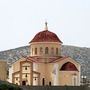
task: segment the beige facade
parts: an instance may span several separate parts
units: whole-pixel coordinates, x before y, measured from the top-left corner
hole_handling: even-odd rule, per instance
[[[25,85],[23,84],[28,85],[51,85],[49,84],[54,85],[59,85],[63,86],[64,85],[75,86],[79,86],[80,84],[80,65],[69,57],[65,57],[67,58],[61,58],[64,60],[59,59],[61,60],[55,63],[33,63],[29,60],[26,60],[26,58],[23,58],[19,60],[15,63],[13,65],[12,83],[14,83],[20,85]],[[68,71],[60,70],[62,66],[66,63],[69,62],[70,62],[74,64],[78,70],[79,71]]]
[[[61,43],[55,42],[40,42],[38,43],[31,43],[30,48],[30,52],[31,50],[30,56],[45,56],[43,57],[50,56],[48,57],[53,56],[60,56],[61,54]],[[48,54],[45,54],[45,48],[48,47],[49,51],[48,50]],[[37,48],[37,53],[35,53],[35,49]],[[56,49],[58,49],[58,53],[56,53]],[[40,51],[40,49],[41,49],[41,50]]]
[[[71,86],[79,86],[80,84],[80,64],[76,62],[76,61],[69,57],[63,56],[61,56],[61,51],[62,43],[56,35],[56,34],[53,33],[47,30],[41,32],[39,32],[30,43],[30,56],[22,56],[22,58],[17,61],[16,62],[12,64],[11,70],[12,74],[9,74],[13,77],[8,80],[15,84],[22,85],[41,85],[41,86],[45,85],[64,86],[64,85]]]
[[[7,80],[7,62],[3,60],[0,60],[0,80],[5,81]]]
[[[60,85],[67,85],[71,86],[69,85],[75,86],[79,86],[80,84],[80,64],[73,60],[73,59],[69,57],[67,58],[66,59],[66,60],[59,62],[62,63],[59,68],[60,72],[59,73],[59,78],[60,82],[59,80]],[[77,71],[75,70],[71,71],[67,70],[69,71],[60,70],[63,66],[65,63],[66,63],[69,62],[73,64],[73,66],[74,64],[77,69]]]

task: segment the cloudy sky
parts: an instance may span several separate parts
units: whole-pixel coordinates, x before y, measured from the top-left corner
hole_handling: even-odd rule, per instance
[[[85,47],[90,47],[90,0],[0,0],[0,51],[15,48],[22,46],[29,45],[28,43],[34,36],[37,32],[44,30],[44,26],[45,21],[47,21],[49,30],[57,34],[60,39],[62,40],[64,45],[71,45]]]

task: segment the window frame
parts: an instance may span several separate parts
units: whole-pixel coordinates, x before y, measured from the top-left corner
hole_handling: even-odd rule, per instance
[[[49,48],[47,47],[45,47],[45,54],[49,54]]]
[[[37,55],[37,48],[35,48],[35,55]]]

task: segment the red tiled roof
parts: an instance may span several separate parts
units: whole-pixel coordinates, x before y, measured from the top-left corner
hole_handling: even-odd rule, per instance
[[[58,42],[62,43],[62,42],[55,33],[51,32],[47,30],[43,30],[45,31],[42,31],[36,34],[34,38],[30,41],[30,43],[35,42]]]
[[[76,67],[73,63],[69,62],[68,62],[64,64],[60,70],[63,71],[78,71]]]
[[[26,57],[28,56],[22,56],[27,59],[26,60],[30,61],[32,63],[54,63],[64,60],[70,56],[66,56],[62,57],[64,56],[52,57],[46,57],[34,56],[30,56]],[[70,62],[68,62],[64,64],[63,65],[60,70],[63,71],[78,71],[78,70],[74,64]],[[46,59],[46,61],[43,61],[41,60]]]
[[[24,56],[23,57],[27,59],[25,60],[28,60],[33,63],[33,62],[36,63],[54,63],[65,59],[69,57],[64,57],[60,56],[56,57],[48,57],[50,58],[37,56],[32,56],[26,57],[28,56]],[[42,59],[47,59],[47,61],[42,61]]]

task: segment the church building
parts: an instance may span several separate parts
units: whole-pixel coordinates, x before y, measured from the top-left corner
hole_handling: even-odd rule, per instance
[[[9,80],[10,82],[15,84],[22,85],[42,86],[48,85],[53,86],[66,86],[64,85],[71,86],[80,86],[80,64],[71,58],[72,57],[66,56],[61,56],[61,52],[62,42],[56,34],[48,30],[47,23],[46,21],[45,25],[45,29],[42,31],[37,33],[31,41],[29,42],[30,46],[30,54],[31,55],[27,56],[22,55],[22,58],[18,60],[14,63],[13,62],[11,69],[10,67]]]

